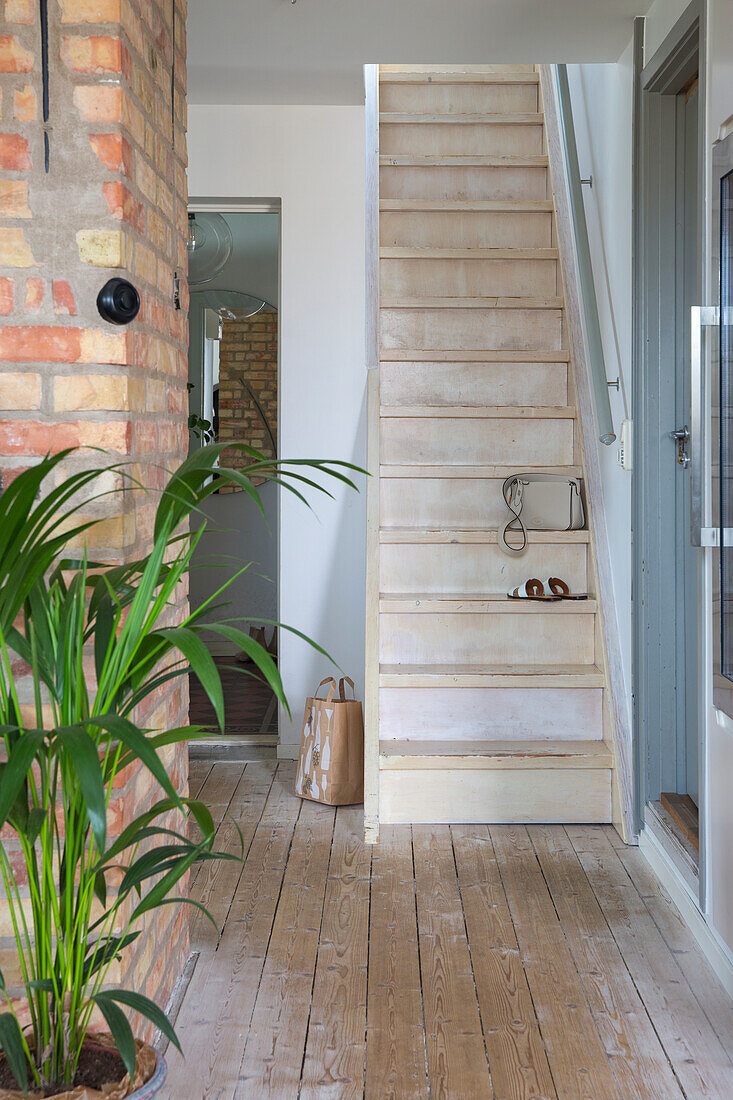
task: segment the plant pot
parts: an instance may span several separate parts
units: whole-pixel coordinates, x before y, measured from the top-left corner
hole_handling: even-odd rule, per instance
[[[154,1072],[147,1082],[133,1093],[128,1096],[127,1100],[148,1100],[157,1094],[162,1087],[166,1079],[167,1073],[167,1068],[166,1063],[162,1055],[156,1051],[156,1064]]]

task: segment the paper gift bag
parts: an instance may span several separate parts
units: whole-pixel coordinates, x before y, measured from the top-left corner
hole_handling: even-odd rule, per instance
[[[337,687],[335,679],[328,677],[319,684],[315,696],[307,699],[305,709],[295,790],[299,796],[330,805],[345,805],[363,802],[363,777],[364,733],[362,703],[354,698],[346,699],[344,685],[346,681],[354,694],[354,682],[348,677],[342,678],[338,684],[339,697],[335,698]],[[318,693],[323,684],[330,684],[327,697],[319,697]]]

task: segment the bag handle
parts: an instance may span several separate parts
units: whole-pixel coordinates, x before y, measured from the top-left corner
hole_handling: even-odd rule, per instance
[[[339,679],[339,687],[340,701],[346,701],[346,698],[344,684],[348,684],[351,688],[353,697],[355,700],[355,687],[354,682],[350,677],[346,676]]]
[[[319,683],[315,693],[314,698],[319,698],[318,692],[323,685],[330,683],[331,686],[325,701],[330,702],[334,697],[337,687],[336,680],[332,677],[326,677]],[[343,697],[343,691],[342,693],[342,699]]]
[[[521,512],[523,504],[521,490],[521,476],[515,474],[505,480],[502,487],[502,493],[506,504],[512,515],[502,526],[498,533],[497,538],[499,547],[502,551],[511,556],[519,556],[525,552],[527,545],[527,533],[526,528],[521,518]],[[508,542],[506,536],[508,530],[521,531],[522,541],[521,545],[515,546]],[[512,490],[515,485],[520,489],[516,503],[512,502]]]

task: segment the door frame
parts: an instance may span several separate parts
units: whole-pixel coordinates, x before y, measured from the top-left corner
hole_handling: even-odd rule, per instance
[[[634,55],[635,65],[633,196],[634,214],[633,297],[633,405],[635,444],[635,472],[632,484],[633,655],[632,668],[636,831],[641,831],[649,789],[660,788],[662,759],[660,731],[663,707],[674,697],[675,670],[646,644],[648,638],[670,637],[678,624],[661,565],[662,549],[657,527],[650,530],[649,518],[659,514],[659,502],[674,477],[672,442],[662,436],[658,419],[658,398],[663,384],[662,364],[679,351],[677,327],[666,324],[659,308],[664,296],[664,273],[673,270],[677,243],[660,232],[664,209],[675,209],[675,164],[663,161],[663,137],[676,126],[675,95],[682,90],[696,71],[705,74],[704,0],[693,0],[645,66],[641,36],[641,22],[637,20]],[[698,681],[697,715],[700,788],[699,824],[704,824],[705,789],[702,750],[704,722],[704,675],[699,655],[702,648],[702,561],[699,557],[696,574]],[[695,298],[702,301],[703,275],[702,251],[705,187],[702,177],[697,197],[697,238],[701,241]],[[698,164],[704,166],[706,104],[704,79],[700,79],[698,95]],[[702,890],[704,846],[701,835],[699,879]]]
[[[280,395],[282,366],[281,345],[282,268],[283,236],[282,203],[279,198],[271,197],[234,198],[230,197],[220,198],[189,196],[186,210],[191,213],[208,212],[227,214],[277,214],[279,219],[278,242],[278,314],[277,377],[278,395]],[[281,607],[281,557],[282,522],[281,518],[282,494],[278,487],[277,492],[277,516],[278,530],[277,534],[275,582],[277,589],[277,622],[282,622]],[[233,746],[230,739],[220,735],[215,744],[230,751],[226,759],[232,759],[231,752],[241,745],[245,749],[253,747],[243,743],[240,737]],[[281,418],[278,411],[276,430],[277,454],[281,454]],[[279,749],[282,712],[282,707],[278,704],[278,717],[277,746]],[[214,749],[215,745],[213,738],[209,743]],[[278,410],[280,400],[278,396]]]

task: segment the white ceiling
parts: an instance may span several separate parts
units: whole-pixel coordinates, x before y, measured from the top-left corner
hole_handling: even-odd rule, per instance
[[[370,63],[615,62],[631,40],[633,18],[647,11],[652,0],[295,0],[190,0],[188,17],[189,103],[336,104],[360,103],[363,98],[363,64]]]

